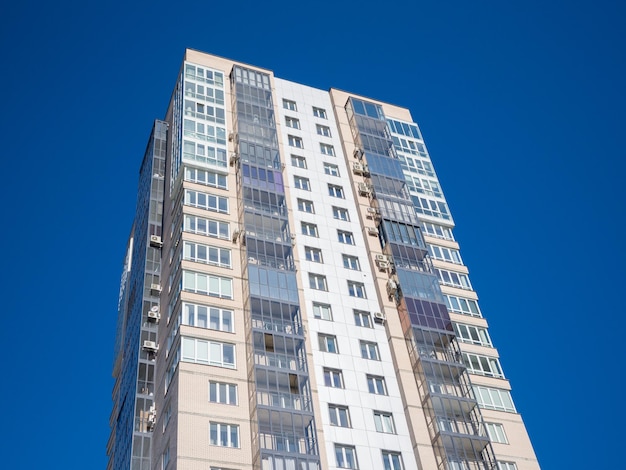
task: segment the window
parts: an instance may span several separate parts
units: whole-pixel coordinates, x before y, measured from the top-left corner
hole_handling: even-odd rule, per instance
[[[319,333],[318,336],[319,347],[321,351],[326,352],[338,354],[337,340],[336,336],[323,334]]]
[[[210,425],[210,444],[212,445],[226,447],[239,447],[239,426],[230,424],[211,422]]]
[[[230,234],[229,223],[190,215],[185,215],[184,222],[184,231],[216,238],[222,238],[226,239],[230,238]]]
[[[360,346],[361,354],[362,358],[367,359],[376,360],[380,360],[379,350],[377,344],[374,342],[364,341],[360,341]]]
[[[301,199],[297,199],[298,210],[303,212],[314,213],[314,209],[313,202],[309,200]]]
[[[364,298],[366,298],[365,285],[362,283],[352,281],[348,281],[348,287],[349,295],[353,297]]]
[[[301,138],[296,136],[288,135],[288,140],[289,146],[299,148],[303,148],[303,142]]]
[[[188,337],[181,337],[182,360],[183,361],[229,368],[235,368],[235,346],[231,344],[223,343]]]
[[[454,327],[458,338],[462,342],[484,346],[491,347],[492,345],[487,329],[471,325],[462,324],[458,323],[454,323]]]
[[[507,440],[503,425],[499,423],[485,423],[488,435],[491,441],[497,443],[508,444],[508,440]]]
[[[329,404],[330,423],[334,426],[345,427],[351,427],[348,407],[337,405]]]
[[[350,232],[342,231],[338,230],[338,241],[345,244],[354,245],[355,243],[353,234]]]
[[[316,117],[326,119],[327,117],[326,112],[327,111],[321,108],[313,107],[313,115]]]
[[[227,404],[232,405],[237,405],[237,385],[233,384],[210,381],[209,384],[209,401],[213,403]]]
[[[322,253],[320,249],[311,247],[305,246],[305,254],[306,260],[315,262],[322,263]]]
[[[226,175],[216,173],[211,171],[198,169],[189,167],[185,167],[185,180],[204,185],[214,187],[221,189],[227,189],[227,179]]]
[[[296,102],[291,100],[285,99],[282,100],[283,104],[283,108],[286,109],[293,111],[297,111],[297,109]]]
[[[165,410],[163,414],[163,431],[164,433],[168,425],[171,418],[172,412],[172,407],[171,402],[168,402],[165,408]]]
[[[468,372],[489,377],[505,378],[498,360],[499,359],[481,355],[466,353],[462,353],[463,361],[468,368]]]
[[[476,300],[468,299],[450,295],[444,294],[444,299],[449,310],[453,312],[468,315],[479,317],[482,316],[477,303]]]
[[[517,465],[513,462],[507,462],[499,461],[497,462],[498,468],[498,470],[517,470]]]
[[[286,122],[286,126],[292,128],[296,129],[300,129],[300,124],[298,119],[296,118],[290,117],[288,116],[285,118]]]
[[[316,225],[310,223],[302,222],[301,225],[301,230],[303,235],[306,235],[314,237],[318,237],[318,230]]]
[[[465,274],[439,269],[434,269],[437,275],[442,284],[460,288],[465,289],[471,290],[472,288],[467,275]]]
[[[354,447],[337,444],[335,444],[335,450],[337,465],[337,467],[341,468],[354,469],[358,469],[356,457],[356,452]]]
[[[403,466],[401,457],[401,453],[386,451],[382,451],[383,462],[384,466],[384,470],[403,470]]]
[[[480,386],[472,386],[478,403],[482,408],[515,413],[516,411],[509,391],[505,390]]]
[[[320,135],[327,137],[331,137],[331,132],[329,127],[327,126],[316,124],[316,126],[317,134]]]
[[[229,249],[195,243],[185,241],[183,249],[183,259],[201,263],[230,268],[231,266],[231,250]]]
[[[310,288],[318,290],[327,291],[327,284],[326,277],[322,275],[311,273],[309,273],[309,278]]]
[[[325,367],[323,371],[324,377],[324,382],[326,386],[334,388],[344,388],[342,374],[341,370],[326,368]]]
[[[372,323],[370,313],[365,311],[358,310],[354,310],[353,313],[354,313],[355,325],[358,326],[363,327],[370,328],[372,327]]]
[[[294,176],[294,186],[295,188],[304,190],[309,191],[311,190],[310,186],[310,182],[308,178],[301,177],[297,176]]]
[[[360,266],[359,262],[358,257],[346,255],[344,255],[346,254],[342,255],[344,268],[358,271],[360,270]]]
[[[321,153],[325,155],[333,156],[335,155],[334,151],[334,147],[331,145],[320,143],[320,149]]]
[[[314,317],[319,319],[332,321],[332,313],[331,306],[326,304],[317,303],[313,303],[313,309]]]
[[[422,227],[426,235],[439,238],[450,240],[454,240],[453,234],[451,229],[443,226],[431,223],[424,222]]]
[[[328,163],[324,163],[324,173],[331,176],[340,176],[339,173],[338,166],[333,164]]]
[[[184,204],[190,206],[212,211],[228,214],[228,197],[221,197],[206,193],[190,190],[185,190],[185,200]]]
[[[378,411],[374,411],[374,417],[375,427],[377,432],[394,434],[396,433],[392,414],[390,413]]]
[[[291,155],[291,162],[292,166],[304,169],[308,168],[307,167],[306,161],[305,157],[293,155]]]
[[[195,304],[183,302],[182,324],[203,328],[207,328],[220,331],[230,332],[234,332],[234,312],[231,310],[215,307]]]
[[[329,195],[333,197],[341,198],[345,198],[344,189],[340,186],[334,185],[330,185],[329,183],[328,187]]]
[[[211,275],[205,273],[193,272],[184,270],[182,277],[182,286],[183,290],[187,291],[216,297],[232,299],[233,297],[232,284],[232,279]]]
[[[349,217],[348,210],[344,208],[334,207],[334,205],[332,209],[333,211],[333,217],[336,219],[346,221],[350,221]]]
[[[459,251],[455,249],[451,249],[446,247],[441,247],[436,245],[432,245],[428,244],[428,249],[431,256],[435,259],[457,264],[462,264],[462,262]]]
[[[386,385],[384,377],[377,376],[371,375],[367,375],[367,381],[369,393],[381,395],[387,395]]]

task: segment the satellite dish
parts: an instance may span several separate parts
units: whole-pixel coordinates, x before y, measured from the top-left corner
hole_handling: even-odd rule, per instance
[[[150,310],[150,311],[155,312],[155,313],[159,311],[159,307],[157,306],[153,306]]]

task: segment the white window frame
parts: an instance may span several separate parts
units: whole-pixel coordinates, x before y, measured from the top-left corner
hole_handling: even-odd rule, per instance
[[[331,132],[330,127],[324,125],[316,124],[316,128],[317,134],[323,136],[327,137],[331,137]]]
[[[470,299],[465,298],[447,294],[443,294],[444,300],[449,311],[456,313],[477,317],[482,317],[480,309],[476,300]]]
[[[286,116],[285,119],[286,126],[290,128],[296,129],[300,130],[300,123],[299,119],[294,117],[288,116]]]
[[[215,212],[227,214],[229,213],[229,201],[227,197],[218,196],[208,193],[186,189],[185,191],[184,204],[188,206]]]
[[[349,211],[345,208],[343,208],[334,206],[332,207],[333,215],[334,219],[345,221],[350,221],[349,215]]]
[[[380,354],[378,346],[376,342],[366,341],[364,340],[360,340],[360,345],[361,357],[364,359],[380,361]]]
[[[347,269],[359,271],[361,270],[359,260],[357,256],[342,254],[343,266]]]
[[[337,336],[323,333],[318,333],[318,343],[320,351],[329,353],[334,354],[339,354]]]
[[[288,142],[289,146],[296,148],[303,149],[304,147],[303,145],[303,141],[301,137],[290,135],[288,135]]]
[[[350,445],[335,444],[335,454],[338,468],[358,469],[358,464],[355,447]]]
[[[460,323],[453,323],[456,334],[459,341],[470,344],[474,344],[488,347],[492,347],[492,343],[487,328],[480,327],[472,325]]]
[[[301,222],[301,231],[303,235],[309,236],[313,237],[318,238],[319,236],[318,228],[316,224],[305,222]]]
[[[380,395],[388,395],[388,390],[387,390],[385,378],[381,376],[371,375],[368,374],[367,377],[368,391],[373,394]]]
[[[486,422],[485,425],[488,435],[491,441],[495,443],[505,444],[509,444],[503,425],[499,423]]]
[[[381,433],[396,434],[395,425],[392,413],[388,412],[373,410],[375,428],[377,432]]]
[[[186,181],[226,190],[228,189],[227,182],[227,175],[221,173],[217,173],[212,171],[185,166],[184,173],[184,179]]]
[[[322,320],[333,321],[332,310],[331,305],[314,302],[313,305],[313,311],[314,317]]]
[[[313,115],[316,117],[324,119],[328,119],[327,118],[326,110],[322,108],[317,107],[313,107]]]
[[[351,297],[366,299],[367,296],[364,283],[353,281],[347,281],[348,287],[348,292]]]
[[[306,157],[291,154],[291,162],[292,166],[303,169],[307,169]]]
[[[309,286],[311,289],[323,291],[328,291],[328,288],[326,276],[320,274],[314,273],[309,273]]]
[[[229,249],[210,245],[206,245],[189,241],[185,241],[183,245],[183,250],[181,251],[182,259],[199,263],[228,268],[232,268],[232,263],[231,250]]]
[[[323,263],[322,252],[322,250],[318,248],[307,246],[304,247],[305,251],[305,259],[308,261],[319,263]]]
[[[228,222],[205,218],[193,215],[185,214],[184,217],[184,225],[183,230],[186,232],[193,233],[210,237],[224,239],[230,239],[230,226]]]
[[[361,327],[368,328],[372,328],[373,326],[372,318],[370,312],[353,309],[353,314],[355,321],[355,325]]]
[[[463,362],[464,362],[469,372],[474,374],[498,378],[505,378],[500,364],[498,358],[487,356],[472,353],[462,352]]]
[[[294,188],[295,188],[307,191],[311,191],[311,187],[309,178],[294,175]]]
[[[477,401],[481,408],[516,413],[516,411],[510,392],[507,390],[475,385],[472,387]]]
[[[225,404],[234,406],[238,406],[238,386],[235,384],[210,380],[209,383],[209,402],[212,403]]]
[[[293,111],[297,111],[297,105],[295,101],[283,98],[282,100],[283,106],[283,108],[289,110]]]
[[[328,368],[324,367],[323,372],[324,382],[325,386],[332,388],[338,388],[343,389],[344,387],[343,375],[342,371],[338,369]]]
[[[331,156],[335,156],[334,146],[329,144],[321,143],[320,144],[320,152],[325,155]]]
[[[181,323],[185,325],[233,333],[234,331],[234,311],[228,309],[206,305],[197,304],[189,302],[183,302],[181,313]]]
[[[448,286],[455,287],[467,290],[473,290],[467,274],[436,268],[435,267],[435,271],[441,284]]]
[[[401,453],[397,452],[382,450],[383,464],[383,468],[386,470],[402,470],[404,469],[402,460]]]
[[[339,230],[337,231],[338,235],[338,239],[339,243],[342,243],[350,245],[354,245],[355,241],[353,233],[347,231]]]
[[[209,441],[210,445],[223,447],[240,448],[239,430],[239,426],[233,424],[210,421],[209,430],[210,437]],[[226,440],[222,434],[222,430],[224,427]]]
[[[181,361],[202,364],[206,364],[219,367],[234,369],[236,368],[236,352],[234,344],[213,341],[197,338],[181,336]],[[232,357],[232,362],[227,359]]]
[[[332,184],[328,184],[328,190],[329,196],[338,198],[345,199],[345,192],[342,186]]]
[[[216,297],[228,299],[233,299],[233,280],[229,278],[191,271],[183,270],[181,278],[181,286],[184,291],[191,292]]]
[[[314,205],[313,201],[308,200],[299,198],[297,200],[297,206],[299,211],[308,213],[313,214],[315,213]]]
[[[326,175],[339,177],[340,175],[339,169],[338,165],[330,164],[332,163],[326,163],[325,161],[324,166],[324,172]]]
[[[330,424],[332,426],[342,427],[347,428],[351,428],[351,422],[350,418],[349,409],[347,406],[334,404],[329,404],[328,406],[329,410]]]

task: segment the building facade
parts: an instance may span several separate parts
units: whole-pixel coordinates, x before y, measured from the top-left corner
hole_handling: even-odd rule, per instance
[[[155,122],[140,172],[137,210],[124,264],[119,301],[108,470],[323,470],[330,469],[393,470],[536,470],[539,465],[501,365],[453,233],[454,223],[419,129],[407,109],[337,90],[325,91],[277,78],[272,71],[187,49],[165,119]]]

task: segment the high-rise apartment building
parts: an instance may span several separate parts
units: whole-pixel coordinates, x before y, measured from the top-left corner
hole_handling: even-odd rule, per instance
[[[154,124],[141,167],[136,214],[128,244],[120,290],[110,439],[108,444],[109,470],[329,470],[333,469],[388,470],[528,470],[540,468],[521,417],[516,411],[510,389],[453,234],[454,223],[419,129],[407,109],[333,89],[325,91],[277,78],[272,71],[187,49],[166,116]]]

